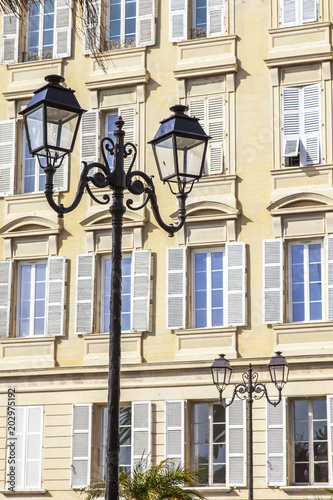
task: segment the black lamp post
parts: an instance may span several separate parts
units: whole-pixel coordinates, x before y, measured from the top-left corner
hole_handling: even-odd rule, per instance
[[[60,85],[65,80],[55,74],[45,78],[48,84],[36,91],[34,96],[22,114],[24,118],[30,152],[37,155],[41,166],[46,174],[45,195],[50,205],[61,217],[77,207],[86,189],[95,202],[105,205],[110,202],[110,196],[105,194],[102,201],[96,198],[89,184],[99,188],[109,187],[112,191],[112,204],[109,208],[112,219],[112,258],[110,311],[108,398],[108,410],[106,456],[106,500],[119,500],[119,422],[120,376],[121,322],[121,291],[122,273],[121,268],[122,254],[121,249],[123,216],[126,210],[123,201],[123,193],[125,189],[136,195],[145,194],[145,199],[139,207],[133,207],[133,201],[129,199],[125,205],[133,210],[138,210],[144,207],[150,199],[153,212],[158,223],[170,236],[183,227],[186,217],[186,199],[193,186],[194,181],[201,177],[209,138],[200,125],[197,118],[185,116],[186,106],[176,105],[170,109],[175,114],[163,121],[155,137],[151,142],[157,163],[161,180],[168,183],[172,192],[171,182],[176,185],[179,208],[177,226],[165,224],[160,215],[152,178],[142,171],[132,171],[137,152],[136,146],[131,143],[124,143],[123,119],[118,117],[114,134],[115,141],[108,137],[103,138],[101,142],[101,151],[104,163],[94,162],[88,165],[85,161],[74,202],[68,207],[57,205],[53,198],[53,178],[65,155],[72,151],[83,110],[79,105],[71,90]],[[126,174],[124,168],[124,158],[132,155],[132,162]],[[113,156],[113,166],[108,165],[108,154]],[[90,170],[97,168],[97,174],[89,175]]]
[[[272,382],[273,382],[278,390],[279,396],[277,401],[270,400],[268,396],[266,385],[258,382],[258,373],[253,372],[251,363],[249,363],[248,371],[242,374],[243,383],[235,385],[230,403],[222,403],[222,395],[223,391],[229,384],[232,372],[232,369],[224,354],[221,354],[219,358],[214,361],[211,367],[213,382],[216,386],[219,392],[219,399],[224,409],[232,404],[236,396],[240,399],[246,399],[248,412],[248,441],[249,451],[248,456],[249,496],[249,500],[253,500],[253,414],[252,410],[253,404],[253,399],[261,399],[264,395],[268,402],[275,407],[281,402],[282,396],[282,390],[284,386],[288,381],[289,365],[286,360],[281,354],[281,352],[276,352],[276,355],[272,357],[268,366]]]

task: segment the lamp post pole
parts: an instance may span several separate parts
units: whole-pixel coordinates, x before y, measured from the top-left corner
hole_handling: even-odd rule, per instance
[[[220,404],[225,408],[231,405],[234,401],[236,397],[242,400],[246,400],[247,405],[248,427],[248,483],[249,487],[248,500],[254,500],[253,473],[253,403],[254,399],[260,399],[265,396],[269,404],[275,407],[282,401],[282,389],[288,380],[289,366],[285,358],[281,356],[281,352],[277,352],[272,358],[268,366],[271,378],[275,385],[278,391],[278,399],[275,401],[271,400],[268,395],[266,385],[258,382],[258,373],[253,371],[251,362],[249,363],[248,370],[242,374],[243,383],[237,384],[234,388],[230,403],[223,403],[222,396],[223,390],[229,385],[232,369],[228,361],[221,353],[220,358],[216,359],[211,367],[213,381],[219,391],[219,396]]]

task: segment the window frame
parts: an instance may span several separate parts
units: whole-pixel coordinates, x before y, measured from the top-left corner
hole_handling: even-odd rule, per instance
[[[307,24],[313,23],[319,21],[319,12],[320,6],[318,0],[315,0],[316,18],[315,20],[301,20],[303,17],[302,13],[303,11],[303,4],[304,0],[295,0],[295,22],[283,22],[284,10],[284,0],[280,0],[280,17],[279,26],[284,27],[301,26]]]
[[[39,0],[34,5],[39,5],[40,10],[39,15],[38,40],[38,50],[33,51],[29,51],[29,44],[30,24],[32,23],[32,19],[30,15],[30,6],[27,12],[27,24],[26,31],[25,50],[23,60],[27,57],[27,61],[32,60],[36,60],[54,59],[55,25],[56,10],[55,5],[52,1],[53,11],[53,26],[52,30],[53,34],[52,39],[52,49],[46,49],[47,51],[51,50],[52,52],[51,58],[48,56],[44,57],[44,47],[43,49],[44,41],[45,9],[45,4]],[[32,58],[28,55],[32,52],[33,54]]]
[[[127,39],[125,30],[126,28],[126,4],[127,0],[120,0],[120,7],[121,11],[120,18],[120,35],[119,39],[111,40],[111,2],[107,2],[106,11],[105,22],[106,30],[105,42],[106,50],[111,50],[124,48],[137,47],[137,39],[138,35],[137,30],[138,8],[138,4],[137,0],[135,0],[136,11],[135,16],[135,34]]]

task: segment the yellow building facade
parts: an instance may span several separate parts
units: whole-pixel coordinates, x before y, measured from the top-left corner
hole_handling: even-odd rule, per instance
[[[125,212],[123,234],[123,290],[121,400],[121,469],[129,472],[143,453],[153,465],[168,457],[202,472],[201,490],[207,499],[248,498],[246,406],[238,399],[225,411],[218,403],[218,394],[212,382],[210,365],[223,352],[233,367],[232,383],[222,397],[231,398],[234,384],[241,382],[250,362],[271,397],[278,396],[266,367],[274,351],[282,351],[291,368],[281,404],[274,409],[263,398],[254,402],[254,497],[260,499],[330,498],[326,488],[333,485],[333,236],[332,3],[328,0],[187,0],[95,0],[99,22],[82,25],[82,15],[72,10],[71,0],[38,1],[22,21],[10,13],[2,14],[0,130],[0,498],[38,499],[48,496],[57,500],[79,499],[80,489],[104,474],[108,357],[108,313],[111,237],[111,220],[107,206],[99,205],[86,194],[78,208],[60,220],[43,195],[44,174],[28,151],[20,113],[49,74],[63,75],[85,112],[73,153],[56,176],[56,201],[68,206],[74,198],[83,161],[100,161],[99,140],[112,132],[119,113],[125,121],[126,140],[138,145],[137,169],[156,176],[156,167],[149,142],[174,103],[186,104],[211,137],[204,174],[187,199],[187,218],[184,228],[171,239],[156,223],[149,207]],[[177,222],[177,201],[168,188],[155,180],[160,210],[167,223]],[[97,61],[89,49],[89,30],[96,32],[104,54]],[[94,189],[94,195],[101,199],[106,191]]]

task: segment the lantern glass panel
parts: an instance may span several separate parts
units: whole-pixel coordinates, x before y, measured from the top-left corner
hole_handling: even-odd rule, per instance
[[[71,152],[73,140],[79,117],[77,113],[48,106],[47,106],[46,116],[47,124],[47,143],[51,156],[55,157],[59,155],[58,150],[65,152]]]
[[[43,147],[44,143],[43,124],[43,104],[41,106],[34,110],[26,116],[26,121],[27,131],[30,142],[32,152],[39,149]]]
[[[155,153],[159,169],[161,180],[165,180],[176,174],[175,165],[174,153],[173,146],[173,136],[169,136],[154,145],[155,149]]]
[[[178,164],[179,174],[182,179],[183,177],[183,182],[186,182],[188,176],[191,180],[193,178],[199,178],[200,176],[202,165],[205,148],[205,141],[200,140],[192,138],[177,136],[176,139],[176,143],[178,159]]]

